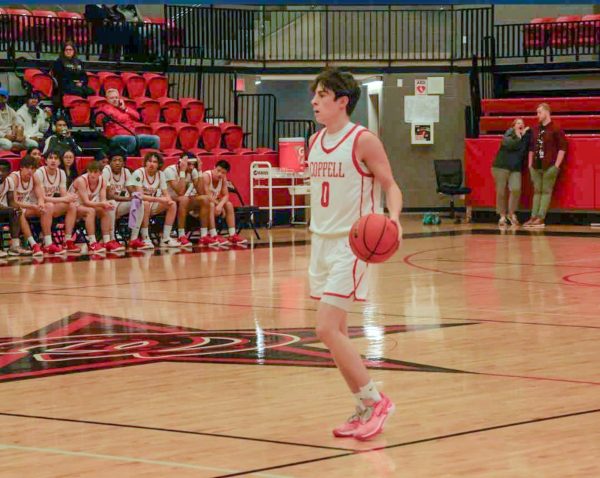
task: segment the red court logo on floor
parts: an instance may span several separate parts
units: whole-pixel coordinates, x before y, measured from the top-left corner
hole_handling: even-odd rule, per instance
[[[313,328],[250,329],[232,330],[203,330],[135,320],[89,313],[79,312],[21,338],[0,338],[0,382],[145,364],[159,361],[259,365],[302,366],[313,367],[335,367],[334,363],[328,351],[321,346]],[[397,325],[360,327],[349,327],[350,338],[368,337],[372,332],[383,335],[469,325],[473,323],[451,324]],[[404,371],[437,372],[458,372],[462,371],[377,357],[374,351],[364,360],[369,368]]]

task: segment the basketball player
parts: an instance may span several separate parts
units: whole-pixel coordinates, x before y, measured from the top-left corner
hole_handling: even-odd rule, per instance
[[[119,218],[129,214],[131,203],[131,197],[126,186],[131,174],[129,170],[124,167],[126,158],[120,150],[111,151],[108,158],[109,164],[103,167],[102,176],[107,186],[107,199],[116,202],[116,208],[108,211],[112,218],[111,221],[110,242],[106,244],[108,252],[119,252],[125,249],[116,239],[115,235],[115,231]]]
[[[21,159],[19,171],[15,171],[11,173],[5,178],[0,187],[0,210],[8,210],[11,241],[8,255],[13,256],[25,256],[30,255],[39,256],[43,256],[43,251],[33,238],[25,213],[30,210],[38,210],[39,206],[30,202],[30,197],[33,190],[33,182],[32,178],[35,165],[34,157],[26,156]],[[32,250],[25,249],[21,247],[20,238],[21,230]],[[51,224],[52,219],[52,215],[46,211],[42,221],[46,223],[45,225]]]
[[[176,202],[169,195],[164,173],[160,169],[163,163],[163,158],[160,153],[150,152],[145,155],[143,167],[136,170],[131,176],[127,185],[130,193],[141,193],[143,202],[143,216],[141,229],[136,227],[132,228],[130,247],[134,249],[153,249],[154,245],[150,239],[148,230],[150,217],[166,211],[162,238],[160,243],[161,247],[180,248],[181,244],[179,240],[170,237],[177,210]],[[138,237],[141,231],[142,239]]]
[[[87,228],[88,238],[89,243],[88,250],[93,253],[102,253],[107,251],[111,252],[125,249],[120,243],[113,244],[110,239],[111,235],[111,231],[114,227],[114,215],[109,213],[116,209],[117,203],[114,201],[107,200],[107,185],[101,173],[101,167],[100,163],[95,161],[88,163],[87,172],[76,179],[68,191],[78,195],[78,208],[94,209],[94,217],[100,218],[103,243],[97,243],[95,235],[95,220],[92,229]]]
[[[387,418],[395,408],[388,397],[379,392],[370,377],[360,355],[348,337],[347,326],[347,312],[354,301],[365,301],[368,285],[367,264],[357,259],[350,249],[348,235],[353,223],[364,214],[378,212],[381,190],[385,191],[390,219],[396,223],[401,234],[399,216],[402,206],[402,194],[394,179],[386,153],[380,140],[365,128],[352,123],[349,118],[359,100],[360,88],[351,74],[328,68],[316,78],[311,88],[314,94],[311,102],[316,120],[325,127],[310,138],[308,159],[311,177],[311,256],[309,270],[311,297],[318,300],[316,334],[329,349],[337,366],[356,400],[357,411],[347,422],[333,430],[335,437],[354,437],[360,440],[370,439],[382,431]]]
[[[66,174],[64,170],[59,169],[60,159],[58,153],[52,152],[47,155],[46,165],[37,169],[33,176],[34,180],[33,203],[42,204],[47,208],[52,208],[52,217],[59,217],[64,216],[65,232],[65,248],[52,244],[50,226],[46,227],[42,224],[42,230],[44,237],[44,253],[50,255],[69,253],[79,254],[81,250],[75,243],[72,236],[77,216],[77,196],[67,192],[66,184],[67,184]],[[89,212],[85,212],[87,227],[95,218],[89,217]],[[43,210],[33,211],[31,215],[41,217]]]
[[[198,159],[191,153],[184,153],[177,164],[171,165],[165,168],[164,172],[168,188],[169,195],[177,204],[178,238],[183,247],[189,248],[193,247],[186,235],[185,230],[187,215],[190,210],[196,210],[202,214],[202,208],[207,212],[208,200],[206,196],[198,195],[195,191],[202,191],[200,180],[200,174],[197,169],[198,163]]]
[[[204,190],[208,196],[209,202],[209,234],[216,240],[218,245],[226,246],[231,245],[245,245],[248,241],[236,233],[235,222],[235,215],[233,206],[229,199],[229,195],[227,183],[227,175],[230,171],[231,167],[229,163],[224,160],[220,160],[216,164],[214,169],[203,172]],[[216,218],[224,217],[227,223],[229,236],[228,239],[216,234]],[[201,231],[201,236],[205,237],[204,231]]]

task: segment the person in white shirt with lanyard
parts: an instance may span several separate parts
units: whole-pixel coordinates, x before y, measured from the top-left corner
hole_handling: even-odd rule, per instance
[[[387,418],[395,409],[390,399],[378,390],[371,378],[361,357],[348,335],[347,313],[354,301],[365,301],[368,289],[367,264],[354,255],[349,244],[349,233],[354,223],[365,214],[380,212],[381,191],[385,192],[390,219],[396,223],[401,236],[399,217],[402,207],[402,194],[394,179],[386,152],[379,138],[365,128],[351,122],[350,117],[360,97],[360,88],[351,74],[328,68],[316,78],[311,87],[314,94],[311,102],[316,121],[325,127],[310,138],[308,158],[311,180],[311,253],[309,269],[310,296],[319,301],[316,314],[316,334],[329,350],[350,391],[354,394],[357,411],[347,422],[332,430],[335,437],[353,437],[359,440],[371,439],[382,431]]]
[[[131,176],[127,185],[130,193],[140,193],[143,201],[143,218],[140,230],[136,227],[132,228],[131,239],[129,246],[133,249],[153,249],[154,245],[150,239],[148,230],[150,217],[166,212],[162,236],[160,244],[161,247],[180,248],[181,244],[179,240],[170,237],[177,210],[176,202],[169,196],[165,175],[160,169],[163,164],[163,158],[160,153],[150,152],[145,155],[143,167],[136,170]],[[140,232],[143,237],[139,238]]]

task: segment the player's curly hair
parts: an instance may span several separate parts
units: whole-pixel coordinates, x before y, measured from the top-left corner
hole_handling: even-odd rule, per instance
[[[314,93],[320,84],[325,89],[333,92],[336,100],[344,96],[348,96],[348,103],[346,107],[347,114],[351,115],[357,105],[361,93],[360,88],[357,82],[351,74],[347,72],[343,72],[335,68],[327,68],[317,76],[311,86],[311,91]]]
[[[164,162],[163,155],[157,152],[149,152],[145,154],[144,159],[144,167],[148,161],[153,158],[156,158],[159,164],[159,168],[162,168]]]

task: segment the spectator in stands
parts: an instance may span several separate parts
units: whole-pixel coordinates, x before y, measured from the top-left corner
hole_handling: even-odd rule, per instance
[[[524,120],[519,118],[514,120],[512,127],[505,132],[500,148],[492,167],[492,174],[494,178],[496,187],[496,210],[500,218],[498,224],[503,227],[508,224],[519,225],[516,213],[519,203],[521,191],[521,171],[525,163],[529,146],[531,133],[529,127],[525,127]],[[506,190],[507,185],[510,193],[508,203],[508,217],[507,212]]]
[[[30,156],[34,159],[35,163],[34,168],[38,168],[41,164],[41,162],[43,158],[41,149],[37,146],[33,147],[31,147],[27,149],[27,155]]]
[[[46,139],[42,153],[45,157],[51,152],[57,152],[60,156],[64,151],[71,150],[77,155],[81,155],[83,151],[77,144],[72,136],[65,118],[58,118],[55,123],[53,128],[54,134]]]
[[[125,31],[124,18],[122,14],[109,6],[105,4],[87,4],[85,7],[85,18],[92,26],[93,41],[101,45],[101,50],[99,58],[102,61],[117,61],[120,59],[122,47],[127,41],[127,37]]]
[[[75,162],[75,156],[74,152],[70,150],[65,150],[60,156],[60,169],[64,170],[66,174],[66,178],[67,190],[78,176],[78,173]]]
[[[19,123],[16,112],[7,104],[9,96],[8,91],[4,88],[0,88],[0,150],[24,149],[23,145],[25,141],[25,138],[23,132],[23,128]]]
[[[159,149],[160,144],[159,137],[155,135],[135,135],[135,126],[140,120],[140,116],[137,110],[128,107],[120,96],[119,92],[115,89],[109,89],[106,93],[106,97],[108,104],[103,107],[101,111],[102,115],[100,116],[104,125],[104,133],[111,141],[111,147],[119,146],[123,148],[128,155],[134,154],[137,149],[148,148]]]
[[[49,121],[52,116],[52,111],[47,107],[44,111],[38,106],[39,100],[39,94],[34,91],[27,100],[17,111],[17,120],[24,128],[24,135],[25,139],[24,143],[27,149],[35,147],[38,147],[49,127]]]
[[[59,93],[80,96],[85,98],[94,94],[93,89],[88,86],[88,79],[82,61],[78,59],[75,46],[72,42],[69,41],[64,44],[62,52],[52,66],[51,73],[53,77],[57,80]]]
[[[553,188],[557,178],[567,150],[567,142],[564,132],[552,122],[549,104],[543,103],[537,107],[537,116],[539,123],[532,132],[529,150],[528,163],[532,181],[534,186],[534,193],[531,217],[523,226],[528,227],[545,228],[545,219],[551,200]]]

